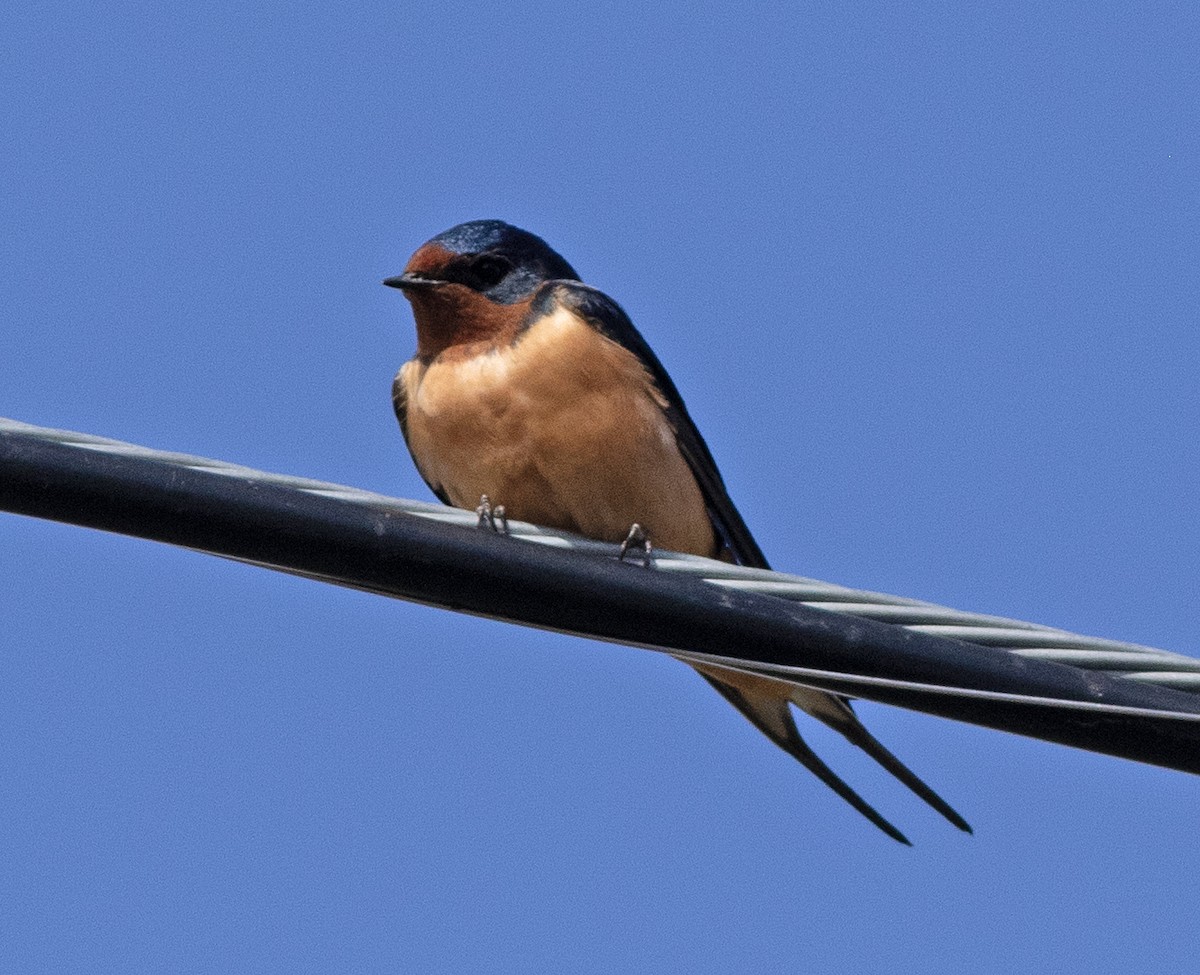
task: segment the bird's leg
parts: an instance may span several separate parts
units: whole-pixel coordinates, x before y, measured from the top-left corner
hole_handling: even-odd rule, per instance
[[[505,508],[503,505],[492,506],[488,497],[485,493],[481,496],[480,503],[476,510],[478,518],[477,528],[482,529],[488,529],[495,533],[507,535],[509,531]]]
[[[626,538],[621,544],[618,561],[623,561],[628,551],[631,546],[640,546],[643,550],[643,565],[647,568],[651,567],[652,544],[650,538],[638,523],[634,523],[631,528]]]

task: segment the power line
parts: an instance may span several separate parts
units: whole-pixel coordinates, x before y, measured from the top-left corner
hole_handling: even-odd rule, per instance
[[[745,567],[696,556],[660,551],[653,562],[659,571],[689,576],[737,590],[775,596],[824,610],[872,619],[943,637],[1007,650],[1019,655],[1191,691],[1200,691],[1200,659],[1132,643],[1081,635],[1043,625],[964,611],[913,599],[852,588],[780,572]],[[92,435],[42,428],[0,417],[0,434],[11,433],[120,457],[137,458],[288,487],[308,494],[371,505],[400,513],[466,527],[478,525],[475,513],[438,504],[398,498],[309,478],[265,472],[219,460],[157,450]],[[552,529],[515,521],[509,523],[509,534],[516,538],[594,555],[613,556],[618,547]]]
[[[513,539],[474,529],[472,514],[306,479],[283,477],[216,461],[0,420],[0,509],[165,542],[353,588],[554,630],[658,650],[689,660],[715,662],[838,692],[1178,769],[1200,773],[1200,696],[1146,681],[1193,686],[1200,662],[1179,655],[857,590],[760,570],[739,569],[692,556],[658,555],[654,571],[614,561],[615,547],[512,522]],[[1091,671],[1038,658],[1052,654],[1097,668]]]

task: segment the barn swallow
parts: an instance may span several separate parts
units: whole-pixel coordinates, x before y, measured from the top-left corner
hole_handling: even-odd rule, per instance
[[[604,293],[582,283],[574,268],[539,237],[497,220],[462,223],[429,240],[414,253],[403,272],[382,282],[401,290],[411,303],[417,331],[417,354],[399,370],[392,389],[395,411],[416,467],[433,492],[446,504],[473,510],[484,495],[503,503],[509,517],[606,541],[621,542],[636,522],[657,547],[768,569],[768,562],[730,498],[712,456],[668,374],[621,307]],[[909,841],[816,756],[799,734],[789,705],[794,704],[853,742],[959,829],[970,832],[970,825],[868,732],[843,696],[706,665],[694,668],[756,727],[889,836],[907,845]]]

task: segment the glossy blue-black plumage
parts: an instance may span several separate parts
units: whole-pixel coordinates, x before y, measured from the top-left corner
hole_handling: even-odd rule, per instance
[[[460,224],[432,238],[425,246],[437,245],[461,258],[448,268],[448,280],[456,280],[473,287],[494,301],[507,305],[525,299],[547,280],[579,280],[579,276],[567,261],[538,236],[498,220],[481,220]],[[493,265],[497,271],[504,270],[503,276],[493,283],[486,275],[481,278],[475,271],[480,261],[490,260],[507,262],[509,266]]]

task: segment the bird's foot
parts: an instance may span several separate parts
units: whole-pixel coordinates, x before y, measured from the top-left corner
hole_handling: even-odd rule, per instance
[[[643,549],[643,567],[651,568],[652,544],[650,538],[638,523],[634,523],[631,528],[626,538],[621,544],[617,561],[623,561],[630,548],[635,546]]]
[[[486,529],[498,534],[509,535],[509,529],[504,505],[492,505],[487,495],[481,495],[480,503],[476,510],[478,518],[477,528]]]

